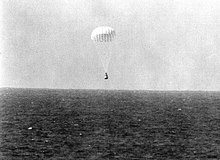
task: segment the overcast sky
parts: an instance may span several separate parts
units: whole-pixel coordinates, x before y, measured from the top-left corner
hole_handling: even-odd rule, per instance
[[[22,87],[55,88],[94,89],[141,89],[164,90],[220,90],[220,0],[214,0],[210,1],[208,0],[1,0],[1,18],[0,22],[1,26],[0,65],[0,87]],[[91,33],[95,27],[103,25],[113,27],[116,32],[116,38],[114,44],[114,51],[109,66],[109,80],[104,80],[104,71],[96,49],[90,38]]]

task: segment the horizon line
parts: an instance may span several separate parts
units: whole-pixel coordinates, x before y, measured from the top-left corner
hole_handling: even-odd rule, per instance
[[[56,88],[38,87],[40,88],[36,87],[0,87],[0,89],[37,89],[44,90],[42,89],[49,90],[93,90],[110,91],[151,91],[166,92],[166,91],[169,92],[220,92],[220,90],[189,90],[191,89],[185,90],[178,90],[172,89],[168,90],[170,89],[165,90],[161,89],[112,89],[96,88]]]

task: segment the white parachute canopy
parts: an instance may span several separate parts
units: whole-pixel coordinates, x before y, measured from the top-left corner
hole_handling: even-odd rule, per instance
[[[114,47],[114,42],[113,42],[115,38],[116,34],[115,35],[115,30],[113,28],[106,26],[101,26],[94,29],[91,34],[91,40],[93,41],[96,48],[98,54],[102,63],[105,73],[109,72],[108,71],[108,68],[111,57]]]

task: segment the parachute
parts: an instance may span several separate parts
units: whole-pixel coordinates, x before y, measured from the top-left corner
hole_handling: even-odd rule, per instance
[[[108,79],[108,74],[107,76],[108,68],[109,64],[114,47],[114,42],[113,42],[115,38],[116,34],[114,29],[110,27],[106,26],[101,26],[94,29],[91,34],[91,40],[93,41],[96,48],[98,54],[102,63],[105,73],[105,79]]]

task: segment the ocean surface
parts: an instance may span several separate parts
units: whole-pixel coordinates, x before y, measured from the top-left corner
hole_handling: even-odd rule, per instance
[[[135,160],[220,160],[220,92],[208,92],[146,91],[80,90],[24,89],[2,88],[0,91],[0,159],[5,160],[33,160],[37,159],[58,160]]]

